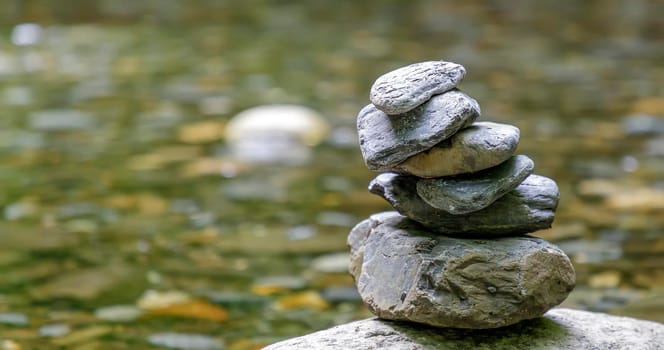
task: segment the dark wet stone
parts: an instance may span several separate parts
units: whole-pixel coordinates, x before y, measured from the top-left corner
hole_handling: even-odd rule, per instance
[[[423,105],[403,115],[388,115],[381,111],[371,104],[363,108],[359,113],[357,123],[360,145],[365,162],[370,169],[378,171],[388,169],[401,162],[413,155],[430,148],[451,136],[464,127],[472,123],[480,114],[480,109],[477,101],[460,91],[454,90],[435,96]]]
[[[534,162],[525,155],[517,155],[499,165],[477,173],[454,177],[445,177],[430,179],[422,179],[418,181],[416,186],[418,195],[427,203],[435,208],[442,209],[452,214],[464,214],[477,211],[485,208],[516,187],[531,174],[534,168]]]
[[[401,114],[409,111],[429,100],[433,95],[440,94],[455,87],[464,76],[466,72],[463,66],[455,63],[442,61],[428,61],[413,64],[396,69],[381,76],[374,82],[370,92],[370,100],[378,109],[388,114]]]
[[[382,349],[443,350],[489,349],[496,350],[511,350],[515,349],[530,350],[555,349],[560,350],[631,349],[660,349],[664,341],[664,325],[657,323],[630,318],[570,309],[552,309],[540,318],[524,321],[515,325],[493,330],[440,329],[412,323],[387,321],[376,318],[361,320],[341,325],[307,335],[279,342],[265,348],[265,350],[307,350],[311,349],[330,350],[342,349],[349,350]]]
[[[513,125],[488,122],[475,122],[470,126],[461,130],[448,139],[427,150],[414,155],[403,162],[395,166],[393,170],[399,172],[427,178],[447,176],[477,172],[497,165],[505,161],[513,155],[518,145],[520,137],[520,130]]]
[[[418,178],[410,176],[391,173],[385,173],[376,177],[369,185],[369,189],[372,193],[382,196],[400,213],[442,234],[465,236],[490,236],[521,235],[550,227],[553,221],[559,197],[558,187],[553,180],[539,175],[530,175],[518,186],[484,209],[464,215],[453,215],[441,209],[434,208],[428,204],[417,195],[416,186]]]
[[[204,291],[200,293],[212,302],[223,306],[230,309],[235,308],[245,310],[264,307],[272,301],[269,297],[245,293],[221,291]]]
[[[361,300],[360,296],[354,286],[350,286],[348,287],[332,287],[326,288],[321,291],[322,297],[326,300],[332,302],[355,302]]]
[[[562,250],[542,239],[527,236],[473,240],[447,237],[431,232],[418,223],[395,212],[388,212],[370,217],[367,224],[360,224],[353,230],[365,230],[362,234],[350,233],[348,243],[354,251],[363,251],[362,255],[355,255],[349,266],[362,299],[377,316],[387,319],[411,321],[441,327],[470,328],[474,329],[503,327],[527,319],[538,317],[564,300],[574,287],[575,273],[571,263]]]

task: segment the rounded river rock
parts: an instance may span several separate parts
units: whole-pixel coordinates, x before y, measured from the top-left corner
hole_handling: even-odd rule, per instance
[[[350,233],[348,242],[352,250],[363,253],[352,255],[350,268],[362,299],[377,316],[386,319],[411,321],[441,327],[480,329],[501,327],[541,316],[549,309],[561,303],[573,289],[575,282],[575,271],[569,259],[559,248],[541,239],[527,236],[502,238],[486,240],[453,238],[432,233],[417,223],[394,212],[376,214],[368,219],[369,223],[361,223],[353,229],[365,232]]]
[[[461,129],[471,124],[480,114],[480,107],[476,101],[461,91],[453,90],[433,97],[424,104],[403,115],[389,115],[377,109],[374,105],[370,104],[363,108],[358,115],[357,125],[361,151],[368,169],[378,171],[389,169],[413,155],[428,149],[451,136]]]
[[[413,64],[391,71],[381,76],[374,82],[370,92],[370,100],[378,109],[388,114],[401,114],[409,111],[429,100],[432,96],[450,90],[455,87],[464,76],[466,72],[463,66],[455,63],[442,61],[428,61]]]
[[[518,145],[520,137],[520,132],[518,128],[512,125],[489,122],[476,122],[470,126],[461,130],[448,139],[427,150],[414,155],[394,167],[395,171],[426,178],[448,176],[475,172],[495,166],[503,162],[513,155]]]
[[[388,173],[384,173],[377,176],[369,185],[370,192],[381,196],[385,199],[400,213],[426,226],[439,233],[460,236],[492,236],[521,235],[550,227],[554,219],[555,213],[559,198],[559,191],[555,182],[547,177],[536,175],[530,175],[518,186],[484,209],[463,215],[457,215],[451,214],[444,210],[432,207],[418,196],[416,188],[419,178],[411,176]]]
[[[664,325],[660,323],[579,310],[556,308],[549,311],[541,318],[525,321],[508,327],[491,330],[441,329],[405,322],[395,322],[373,318],[356,321],[306,335],[282,341],[268,346],[263,350],[353,350],[386,349],[433,350],[466,350],[470,349],[513,350],[600,350],[617,349],[661,350],[664,343]]]
[[[416,187],[418,195],[428,204],[435,208],[442,209],[452,214],[459,215],[474,212],[485,208],[516,187],[531,174],[534,168],[534,162],[525,155],[516,155],[499,165],[473,174],[469,174],[452,177],[445,177],[419,180]]]

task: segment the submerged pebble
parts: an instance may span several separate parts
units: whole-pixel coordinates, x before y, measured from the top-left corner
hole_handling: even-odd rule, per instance
[[[133,305],[113,305],[96,309],[94,314],[96,318],[107,321],[112,322],[130,322],[135,320],[142,315],[142,311]]]
[[[29,322],[28,318],[25,314],[21,313],[13,312],[2,312],[0,315],[0,324],[15,326],[27,326]]]
[[[157,309],[166,307],[172,305],[184,303],[189,301],[193,298],[187,293],[175,290],[168,291],[146,290],[136,303],[140,309],[147,310]]]
[[[664,133],[664,117],[648,114],[634,114],[626,116],[623,120],[622,127],[626,134],[631,135],[647,135],[660,134]]]
[[[282,276],[277,275],[273,276],[266,276],[257,278],[254,282],[254,288],[266,288],[268,287],[273,288],[277,288],[287,290],[293,290],[302,289],[306,287],[309,283],[303,277],[299,276],[281,275]]]
[[[247,309],[263,307],[269,303],[270,298],[265,296],[251,294],[244,292],[231,292],[210,291],[201,293],[212,302],[223,306],[227,308],[237,308],[246,310]]]
[[[45,337],[58,337],[63,336],[71,332],[71,328],[69,325],[61,323],[45,325],[39,328],[39,332],[40,336]]]
[[[90,114],[78,110],[68,109],[54,109],[52,110],[44,110],[32,112],[29,117],[29,126],[34,129],[49,131],[73,130],[84,129],[92,129],[95,125],[95,121]]]
[[[206,335],[185,333],[166,332],[164,333],[157,333],[150,335],[146,340],[152,345],[170,349],[193,350],[219,350],[224,348],[222,343],[216,339]]]
[[[309,161],[311,156],[309,148],[317,145],[322,142],[327,135],[330,128],[324,117],[317,112],[307,107],[297,105],[275,104],[254,107],[241,112],[232,118],[225,129],[225,136],[233,156],[246,162],[255,163],[301,164]]]
[[[358,289],[354,286],[350,287],[331,287],[323,289],[321,293],[324,299],[330,302],[356,302],[361,301],[361,297],[357,290]]]
[[[344,273],[348,271],[349,255],[348,253],[334,253],[320,256],[311,261],[311,267],[317,271],[327,273]]]

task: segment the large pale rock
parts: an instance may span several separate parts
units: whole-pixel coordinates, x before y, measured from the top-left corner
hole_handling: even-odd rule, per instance
[[[230,120],[225,129],[225,136],[230,152],[234,158],[250,163],[267,164],[281,164],[298,165],[306,163],[312,159],[311,147],[321,143],[329,132],[330,128],[324,116],[314,110],[304,106],[284,104],[254,106],[239,113]]]
[[[377,109],[374,105],[370,104],[363,108],[358,115],[357,125],[361,150],[366,164],[370,169],[378,171],[390,168],[417,153],[430,148],[451,136],[464,127],[472,123],[480,114],[480,107],[476,101],[459,90],[453,90],[433,97],[424,104],[402,115],[389,115]]]
[[[518,186],[484,209],[464,215],[457,215],[451,214],[444,210],[432,207],[418,196],[416,188],[418,178],[412,176],[384,173],[372,180],[369,186],[370,192],[381,196],[385,199],[400,213],[442,234],[462,236],[497,236],[525,234],[550,227],[553,221],[559,197],[558,187],[553,180],[539,175],[530,175]]]
[[[465,350],[469,349],[514,350],[606,350],[610,349],[657,350],[664,349],[664,325],[657,323],[630,318],[570,309],[553,309],[546,313],[544,317],[526,321],[508,327],[492,330],[467,330],[434,328],[411,323],[386,321],[375,318],[352,322],[300,337],[287,340],[268,346],[264,350],[342,350],[371,350],[394,349],[425,350]]]
[[[502,327],[527,319],[538,317],[563,301],[574,287],[575,273],[569,258],[558,248],[542,239],[526,236],[482,240],[453,238],[432,233],[414,221],[393,212],[388,212],[373,216],[353,229],[349,237],[348,242],[353,252],[350,268],[362,299],[377,316],[387,319],[411,321],[441,327],[470,328],[477,329]]]
[[[419,180],[416,187],[418,195],[427,203],[435,208],[442,209],[452,214],[458,215],[477,211],[485,208],[516,187],[531,174],[534,168],[534,162],[525,155],[517,155],[497,166],[476,173],[452,177],[447,177]]]
[[[250,108],[239,113],[228,122],[224,135],[229,143],[236,143],[251,137],[290,137],[310,146],[314,146],[320,143],[327,135],[330,127],[325,119],[321,114],[310,108],[298,105],[279,104],[263,105]]]
[[[464,76],[466,72],[464,67],[456,63],[441,61],[428,61],[408,65],[382,75],[374,82],[370,92],[370,100],[378,109],[388,114],[401,114],[411,110],[430,99],[433,95],[442,93],[455,87]]]
[[[448,176],[466,173],[472,173],[495,166],[503,162],[513,155],[519,143],[520,133],[518,128],[512,125],[489,122],[476,122],[470,126],[461,130],[448,139],[425,151],[416,154],[396,166],[391,170],[426,178]]]

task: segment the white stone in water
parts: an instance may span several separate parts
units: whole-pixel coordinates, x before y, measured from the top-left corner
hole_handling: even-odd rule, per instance
[[[329,125],[323,116],[317,112],[304,106],[282,104],[258,106],[248,109],[234,116],[228,124],[225,131],[225,136],[234,157],[247,162],[256,163],[280,163],[293,165],[306,163],[311,157],[310,147],[315,146],[322,142],[329,133]]]
[[[95,317],[99,319],[111,322],[130,322],[135,320],[141,316],[142,311],[133,305],[114,305],[95,309]]]
[[[25,314],[16,312],[0,312],[0,324],[10,325],[15,326],[27,326],[29,323],[28,317]]]
[[[43,110],[32,112],[29,116],[29,124],[31,128],[41,130],[50,131],[73,130],[88,129],[93,128],[96,124],[92,115],[82,111],[70,109],[53,109],[51,110]]]
[[[321,114],[307,107],[296,105],[276,104],[258,106],[242,111],[232,118],[226,127],[225,136],[229,143],[237,142],[242,139],[266,135],[277,137],[284,135],[296,139],[309,146],[314,146],[320,143],[327,135],[329,131],[329,125]]]
[[[316,271],[326,273],[341,273],[346,272],[348,268],[349,258],[349,253],[334,253],[320,256],[316,258],[311,261],[310,266]]]
[[[45,337],[58,337],[63,336],[71,332],[71,328],[69,325],[61,323],[55,323],[57,324],[52,324],[41,326],[39,329],[39,335]]]
[[[41,26],[37,24],[33,23],[23,23],[15,26],[12,30],[11,36],[11,40],[15,45],[20,46],[25,46],[34,45],[38,43],[41,39],[43,30]]]
[[[448,91],[455,87],[464,76],[466,72],[464,67],[456,63],[441,61],[426,61],[405,66],[382,75],[374,82],[370,92],[370,100],[378,109],[388,114],[401,114],[409,111],[424,103],[434,95]]]
[[[192,299],[192,296],[184,292],[173,290],[166,291],[146,290],[136,303],[139,308],[143,310],[152,310],[166,307],[186,302]]]

